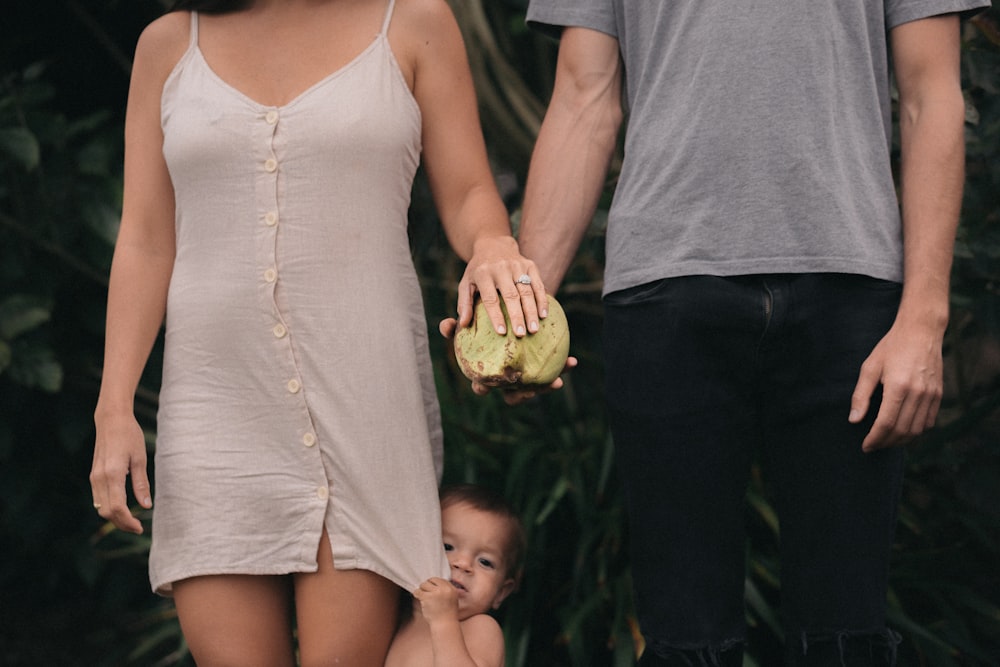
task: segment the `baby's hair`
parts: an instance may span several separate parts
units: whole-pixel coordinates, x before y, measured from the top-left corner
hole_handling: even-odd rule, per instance
[[[509,527],[508,536],[503,555],[506,562],[506,576],[514,580],[515,586],[519,585],[523,569],[523,563],[527,549],[526,533],[520,518],[509,502],[500,494],[485,486],[469,483],[445,485],[440,492],[440,502],[442,509],[458,503],[464,503],[478,510],[506,519]]]

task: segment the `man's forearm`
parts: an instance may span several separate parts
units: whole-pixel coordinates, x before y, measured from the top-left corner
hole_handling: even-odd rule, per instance
[[[901,314],[935,324],[943,329],[947,322],[950,276],[962,192],[964,153],[962,149],[961,126],[950,137],[944,128],[952,126],[953,115],[944,110],[939,113],[928,110],[911,130],[912,136],[908,141],[909,154],[904,157],[901,180],[904,248],[904,288]]]
[[[583,29],[566,29],[561,46],[555,88],[531,161],[519,237],[522,253],[536,263],[549,292],[555,293],[573,259],[592,218],[604,188],[607,171],[614,152],[621,120],[621,71],[616,40],[606,35]]]
[[[904,62],[897,65],[900,82],[901,188],[904,253],[904,290],[900,313],[901,317],[943,330],[947,322],[950,277],[955,237],[960,212],[964,174],[964,107],[958,70],[957,17],[937,17],[906,26],[910,32],[896,32],[897,56],[904,55]],[[906,56],[909,46],[924,48],[931,36],[937,37],[932,43],[948,44],[949,48],[932,63],[911,62]]]

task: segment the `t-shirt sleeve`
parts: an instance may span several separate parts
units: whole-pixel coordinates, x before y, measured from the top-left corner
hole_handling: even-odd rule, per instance
[[[618,38],[613,3],[609,0],[530,0],[526,18],[527,24],[533,28],[558,39],[564,27],[582,27],[596,30]]]
[[[885,4],[886,28],[889,30],[907,22],[944,14],[958,13],[964,18],[970,17],[990,6],[990,0],[887,0]]]

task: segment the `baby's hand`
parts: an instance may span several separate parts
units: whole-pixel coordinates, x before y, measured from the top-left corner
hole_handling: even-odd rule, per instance
[[[429,623],[449,617],[458,618],[458,596],[455,587],[448,581],[441,578],[435,577],[425,581],[413,594],[415,599],[419,601],[422,615]]]

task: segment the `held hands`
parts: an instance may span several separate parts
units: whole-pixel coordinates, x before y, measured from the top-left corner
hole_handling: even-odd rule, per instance
[[[516,240],[511,236],[499,236],[478,240],[474,247],[474,253],[459,284],[458,295],[458,319],[448,318],[439,323],[439,332],[450,341],[459,327],[468,326],[472,321],[475,296],[477,291],[497,334],[506,334],[506,322],[499,302],[502,297],[515,335],[519,338],[539,330],[539,319],[547,316],[548,302],[547,293],[535,263],[520,254]],[[509,405],[519,404],[539,394],[563,387],[563,380],[558,378],[546,388],[516,389],[504,389],[504,401]],[[487,395],[492,388],[474,381],[471,388],[478,395]],[[569,356],[564,370],[569,370],[577,365],[577,359]]]
[[[500,304],[500,298],[504,301],[515,335],[519,337],[538,331],[539,319],[547,316],[547,298],[545,288],[535,264],[520,254],[516,240],[511,236],[496,236],[478,240],[458,287],[458,321],[460,326],[468,326],[472,320],[475,294],[478,292],[497,334],[506,334],[506,323]]]
[[[850,423],[859,423],[868,411],[871,397],[877,385],[882,384],[883,394],[881,404],[873,425],[863,442],[862,449],[867,452],[906,443],[934,425],[940,407],[943,390],[942,338],[933,328],[912,324],[904,324],[897,321],[864,362],[852,398],[849,419]]]
[[[508,389],[503,389],[503,399],[506,404],[512,406],[520,404],[538,395],[560,389],[564,384],[563,378],[559,377],[546,387],[539,386],[530,388]],[[450,342],[454,337],[460,322],[454,318],[446,318],[439,323],[439,333]],[[487,395],[494,388],[477,382],[472,382],[471,386],[474,393],[481,396]],[[566,361],[564,372],[574,368],[578,365],[578,361],[574,356],[569,356]]]
[[[118,529],[137,534],[143,533],[142,523],[129,511],[126,494],[126,477],[131,474],[133,492],[140,505],[146,509],[153,507],[146,467],[147,459],[145,441],[141,428],[131,413],[97,418],[97,432],[94,459],[90,478],[94,507],[102,517],[112,522]]]
[[[543,387],[527,389],[503,389],[503,401],[508,405],[517,405],[540,394],[547,393],[563,387],[563,379],[559,376],[547,387]],[[452,317],[441,320],[438,326],[438,330],[449,342],[453,339],[459,326],[459,321]],[[472,382],[472,392],[479,396],[485,396],[494,388],[477,382]],[[576,357],[571,356],[566,359],[566,365],[564,372],[576,367],[577,363]]]

